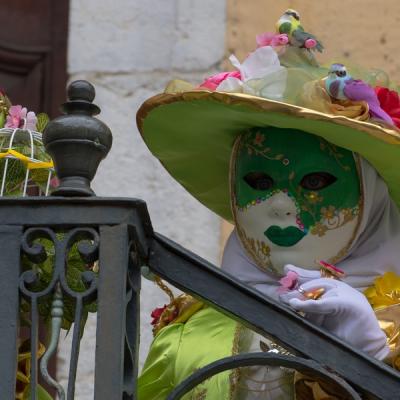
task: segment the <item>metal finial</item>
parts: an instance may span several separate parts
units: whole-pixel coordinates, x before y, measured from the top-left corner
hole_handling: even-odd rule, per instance
[[[99,164],[109,151],[112,144],[112,135],[110,129],[102,122],[93,116],[100,113],[100,108],[92,102],[95,96],[95,87],[85,80],[78,80],[71,83],[67,90],[68,101],[62,105],[62,110],[66,114],[51,121],[47,126],[43,134],[43,142],[47,151],[52,157],[57,175],[60,180],[60,185],[53,191],[51,195],[66,196],[92,196],[95,194],[90,187],[90,182],[94,177]]]
[[[62,105],[62,110],[67,114],[72,114],[85,112],[86,114],[92,116],[100,114],[100,108],[96,105],[92,103],[95,97],[95,88],[90,82],[83,80],[78,80],[73,82],[68,86],[67,91],[68,101]]]

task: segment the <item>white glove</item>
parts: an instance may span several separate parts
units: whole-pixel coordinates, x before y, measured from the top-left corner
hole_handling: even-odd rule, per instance
[[[363,294],[345,283],[335,279],[315,277],[321,274],[317,271],[310,271],[289,265],[284,269],[294,271],[299,275],[298,280],[301,289],[307,291],[323,288],[326,292],[317,300],[306,299],[298,290],[293,290],[280,296],[281,301],[289,305],[296,310],[306,313],[306,318],[355,347],[380,360],[384,359],[389,354],[389,349],[386,343],[386,335],[380,328],[376,317],[372,308]]]

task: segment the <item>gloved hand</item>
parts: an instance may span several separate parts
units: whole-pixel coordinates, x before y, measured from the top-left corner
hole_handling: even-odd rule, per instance
[[[320,278],[320,271],[305,270],[288,264],[286,271],[292,270],[298,274],[299,287],[280,296],[281,301],[289,305],[296,310],[306,313],[306,318],[355,347],[380,360],[384,359],[389,354],[389,349],[386,343],[386,335],[380,328],[376,317],[372,308],[363,294],[345,283],[338,280],[327,278]],[[306,299],[299,289],[309,291],[321,288],[325,290],[322,296],[317,300]]]

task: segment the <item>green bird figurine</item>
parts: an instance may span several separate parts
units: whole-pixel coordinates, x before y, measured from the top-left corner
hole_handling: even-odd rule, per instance
[[[305,31],[300,22],[300,16],[298,12],[292,9],[288,9],[279,19],[276,25],[276,29],[278,33],[283,34],[287,34],[289,38],[289,43],[294,46],[311,50],[316,50],[322,53],[323,47],[321,42],[313,35]]]

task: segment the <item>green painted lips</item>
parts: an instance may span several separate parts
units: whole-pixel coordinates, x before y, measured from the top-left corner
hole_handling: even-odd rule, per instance
[[[294,245],[300,241],[300,240],[307,234],[296,227],[292,226],[283,229],[283,228],[276,226],[270,226],[263,234],[273,243],[279,246],[285,247],[289,247]]]

